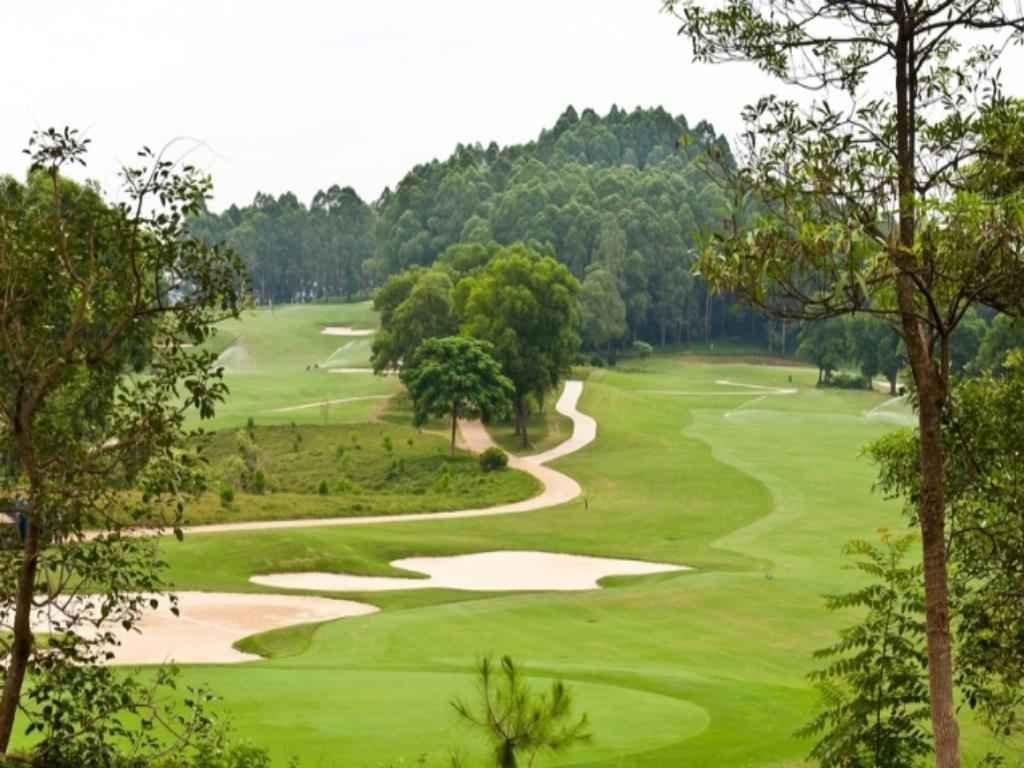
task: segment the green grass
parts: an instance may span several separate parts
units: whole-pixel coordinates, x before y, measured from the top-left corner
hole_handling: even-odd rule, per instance
[[[527,432],[530,442],[529,447],[523,448],[521,437],[515,434],[515,426],[513,421],[507,420],[488,425],[488,431],[496,443],[507,452],[518,455],[544,452],[567,439],[572,433],[572,420],[554,410],[554,405],[558,395],[552,393],[544,413],[531,413],[527,422]]]
[[[528,498],[542,491],[538,480],[517,469],[483,473],[475,456],[460,450],[451,458],[446,439],[410,428],[382,422],[370,424],[309,424],[257,426],[252,431],[257,463],[267,478],[267,491],[261,494],[243,492],[241,475],[244,467],[238,448],[239,437],[248,435],[246,430],[223,430],[213,434],[203,452],[209,462],[209,491],[186,509],[187,523],[233,522],[251,520],[421,513],[489,506]],[[224,483],[236,488],[234,503],[222,505],[216,492]],[[326,483],[326,493],[320,494],[320,483]]]
[[[456,723],[447,701],[472,690],[471,665],[484,653],[510,653],[540,676],[564,676],[575,688],[581,709],[590,713],[598,740],[553,764],[599,766],[799,766],[809,746],[790,736],[814,710],[814,696],[804,681],[812,650],[829,643],[848,618],[823,612],[821,595],[853,585],[857,576],[842,568],[841,545],[852,537],[871,537],[876,527],[904,525],[897,506],[871,493],[872,469],[860,455],[861,448],[893,425],[863,415],[886,399],[878,394],[816,390],[815,370],[689,361],[685,358],[650,360],[646,371],[600,370],[587,383],[580,408],[598,418],[598,438],[591,446],[554,464],[582,482],[589,505],[577,500],[559,508],[496,518],[191,537],[165,551],[182,588],[257,590],[248,575],[279,570],[341,570],[378,576],[396,573],[388,561],[403,556],[452,554],[500,548],[526,548],[673,562],[693,566],[695,572],[606,580],[606,590],[574,593],[482,594],[438,590],[350,595],[382,607],[379,614],[262,636],[249,642],[276,658],[244,666],[191,668],[185,673],[222,691],[242,735],[269,744],[280,764],[294,754],[306,765],[378,766],[402,758],[408,765],[423,753],[436,762],[452,747],[480,748]],[[798,395],[678,396],[650,394],[648,390],[724,391],[718,380],[787,387],[791,376]]]
[[[376,326],[376,319],[369,302],[355,304],[292,305],[247,312],[239,321],[226,321],[218,326],[218,333],[210,343],[210,348],[220,353],[218,364],[224,368],[231,395],[218,409],[215,419],[200,425],[211,430],[242,427],[250,417],[260,424],[319,423],[325,419],[331,423],[365,422],[383,409],[385,401],[378,399],[356,400],[352,398],[392,396],[401,389],[394,377],[379,377],[364,373],[338,374],[329,372],[336,368],[366,368],[369,364],[369,337],[348,337],[328,336],[321,333],[323,327],[332,325],[372,328]]]

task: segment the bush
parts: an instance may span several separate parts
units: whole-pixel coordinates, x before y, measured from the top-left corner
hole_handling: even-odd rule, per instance
[[[443,493],[447,493],[454,490],[454,484],[449,463],[444,463],[440,469],[433,485],[434,490]]]
[[[603,368],[605,363],[604,358],[599,355],[595,355],[591,357],[590,363],[594,367],[599,368]]]
[[[872,386],[870,379],[861,375],[853,375],[840,372],[833,375],[829,381],[823,382],[823,386],[832,387],[842,389],[868,389]]]
[[[234,488],[232,485],[222,484],[219,489],[219,495],[221,506],[228,507],[233,503],[235,496]]]
[[[329,489],[328,484],[326,480],[321,480],[318,487],[318,495],[324,496],[328,495]]]
[[[499,447],[494,446],[487,449],[480,454],[478,459],[481,469],[485,472],[504,469],[508,463],[508,454]]]
[[[250,492],[254,494],[262,494],[266,491],[268,483],[265,473],[261,470],[257,469],[252,476],[249,487]]]
[[[638,340],[633,343],[633,349],[636,356],[642,360],[645,360],[653,355],[653,348],[651,344],[641,340]]]

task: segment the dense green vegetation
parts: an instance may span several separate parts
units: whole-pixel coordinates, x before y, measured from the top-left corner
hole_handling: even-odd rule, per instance
[[[225,522],[255,519],[275,519],[419,513],[479,507],[519,500],[540,492],[539,482],[521,471],[484,472],[473,454],[460,450],[450,457],[446,437],[391,423],[375,423],[282,425],[215,432],[203,452],[209,463],[207,470],[209,491],[188,507],[186,519],[189,523]],[[219,502],[217,491],[227,485],[235,491],[231,503]]]
[[[600,270],[587,294],[625,307],[622,332],[612,339],[602,333],[584,340],[603,347],[610,340],[642,338],[661,343],[699,338],[739,338],[773,348],[784,342],[782,326],[736,306],[731,296],[711,296],[700,278],[692,275],[694,242],[698,232],[719,227],[725,199],[694,161],[710,149],[728,158],[729,147],[707,122],[690,123],[659,108],[626,111],[613,107],[606,116],[570,107],[534,141],[522,145],[460,144],[449,158],[416,166],[392,189],[368,206],[348,188],[318,193],[307,208],[293,195],[258,195],[252,205],[204,215],[192,221],[193,230],[205,237],[228,242],[240,252],[251,273],[256,296],[263,302],[305,301],[330,296],[353,296],[381,285],[387,277],[413,265],[430,266],[451,244],[532,242],[567,266],[578,280],[585,281],[589,270]]]

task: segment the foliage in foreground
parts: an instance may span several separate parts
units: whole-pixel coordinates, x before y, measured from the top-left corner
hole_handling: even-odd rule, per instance
[[[562,754],[577,745],[591,742],[592,737],[588,729],[589,722],[586,714],[576,719],[573,714],[574,702],[571,690],[560,681],[554,682],[547,693],[538,693],[527,684],[522,667],[505,655],[497,665],[490,657],[485,657],[477,667],[478,697],[471,703],[457,698],[452,704],[460,718],[486,739],[491,749],[494,768],[516,768],[521,765],[533,766],[538,757],[545,754]]]
[[[831,661],[827,666],[808,675],[819,692],[823,710],[796,735],[819,738],[809,757],[824,768],[911,768],[932,751],[927,725],[929,714],[920,565],[906,566],[903,560],[916,539],[910,536],[895,537],[885,530],[880,532],[881,546],[855,540],[846,546],[846,555],[859,557],[852,567],[866,574],[872,582],[857,591],[827,598],[826,605],[829,611],[859,610],[865,612],[862,621],[841,631],[839,642],[815,653],[815,658]]]
[[[946,508],[950,531],[949,562],[955,621],[953,629],[957,649],[955,679],[969,704],[994,733],[1002,737],[1019,736],[1024,729],[1024,522],[1021,517],[1024,480],[1024,352],[1010,355],[1001,368],[1001,375],[995,373],[958,383],[953,389],[941,436],[949,459],[946,477]],[[880,472],[880,486],[891,495],[903,498],[911,510],[921,494],[919,454],[914,433],[904,429],[875,442],[871,450]]]
[[[164,707],[173,679],[159,672],[152,686],[102,666],[118,643],[114,628],[130,632],[166,589],[155,538],[122,536],[125,519],[178,526],[185,501],[200,485],[196,461],[186,448],[185,412],[209,418],[226,391],[212,353],[201,350],[219,316],[236,316],[243,301],[241,264],[232,253],[188,238],[183,220],[199,210],[211,187],[205,175],[143,149],[139,167],[123,169],[124,202],[110,206],[93,186],[76,184],[63,176],[66,168],[84,164],[89,143],[71,129],[35,133],[29,148],[32,164],[24,185],[9,177],[0,180],[0,330],[0,505],[23,522],[23,534],[0,550],[0,615],[11,634],[1,642],[3,689],[0,698],[0,753],[8,754],[17,716],[36,742],[33,759],[40,764],[71,754],[78,766],[112,763],[112,743],[129,744],[132,760],[153,759],[207,734],[209,727],[194,695],[183,720]],[[140,491],[126,500],[125,488]]]

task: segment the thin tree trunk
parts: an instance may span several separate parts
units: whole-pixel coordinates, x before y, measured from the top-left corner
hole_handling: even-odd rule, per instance
[[[936,364],[931,346],[920,325],[913,278],[915,263],[913,256],[916,236],[916,205],[915,201],[916,153],[915,100],[917,89],[912,31],[904,10],[899,13],[899,32],[895,41],[896,145],[898,176],[899,244],[892,257],[897,268],[896,289],[904,340],[919,397],[918,415],[921,470],[921,494],[917,510],[922,534],[930,708],[936,768],[960,768],[959,731],[955,712],[944,525],[944,459],[941,441],[941,426],[946,394],[946,369]]]
[[[518,407],[518,417],[520,425],[521,444],[523,448],[528,448],[530,444],[528,435],[527,422],[528,415],[525,402],[521,402]]]
[[[707,290],[705,300],[705,317],[704,340],[709,342],[711,335],[712,311],[712,303],[710,290]]]
[[[15,613],[12,631],[13,637],[7,661],[7,667],[0,704],[0,753],[6,753],[9,747],[29,659],[33,650],[34,640],[31,625],[31,616],[35,581],[40,545],[40,527],[37,514],[33,509],[29,522],[25,544],[25,558],[18,572],[15,600]]]
[[[450,456],[455,457],[456,430],[457,424],[457,401],[452,401],[451,420],[451,433]]]

